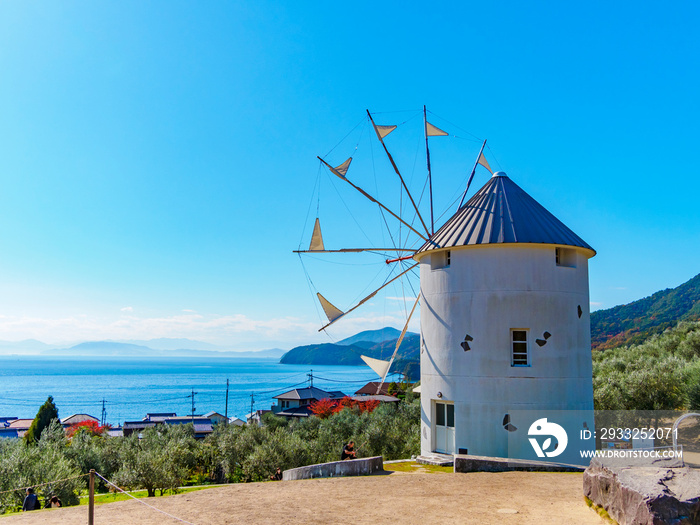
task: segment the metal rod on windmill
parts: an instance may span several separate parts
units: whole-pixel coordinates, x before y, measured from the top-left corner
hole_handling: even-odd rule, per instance
[[[333,305],[319,293],[317,291],[317,296],[323,309],[327,316],[330,322],[325,325],[317,331],[322,331],[342,317],[356,309],[367,301],[372,298],[381,290],[407,273],[416,267],[419,263],[416,263],[390,280],[385,283],[374,291],[358,302],[355,306],[344,312]]]
[[[412,204],[420,221],[429,237],[431,236],[430,231],[426,225],[410,192],[394,160],[386,146],[383,139],[397,127],[396,125],[388,126],[377,126],[374,121],[368,109],[367,114],[374,128],[378,138],[383,147],[384,150],[387,155],[394,170],[401,180],[402,185]]]
[[[320,161],[329,168],[331,172],[349,184],[372,202],[376,203],[378,205],[423,239],[427,241],[426,237],[416,230],[399,216],[384,205],[348,179],[335,168],[333,167],[320,157],[316,156]]]
[[[486,168],[489,172],[493,174],[493,173],[488,163],[483,155],[483,151],[486,144],[487,140],[485,139],[481,147],[479,154],[472,170],[470,176],[468,180],[467,186],[457,209],[461,208],[468,191],[476,170],[477,166],[480,164]]]
[[[382,379],[378,386],[376,394],[379,395],[382,387],[385,382],[391,367],[406,333],[413,314],[418,304],[420,296],[420,294],[416,299],[402,331],[398,339],[393,353],[389,361],[372,358],[362,355],[360,357],[372,370],[378,374]]]
[[[445,136],[449,135],[448,133],[427,122],[427,107],[424,105],[423,109],[426,152],[426,158],[428,174],[429,187],[431,218],[431,235],[434,235],[434,216],[433,197],[432,178],[430,156],[428,138],[432,136]]]

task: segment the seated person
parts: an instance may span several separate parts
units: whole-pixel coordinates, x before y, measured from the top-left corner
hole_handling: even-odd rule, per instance
[[[341,456],[341,460],[351,459],[355,459],[356,457],[356,453],[354,449],[354,441],[350,441],[347,445],[344,446]]]

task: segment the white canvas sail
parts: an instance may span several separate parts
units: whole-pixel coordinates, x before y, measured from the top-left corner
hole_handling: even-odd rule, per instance
[[[481,153],[479,158],[478,163],[479,164],[486,168],[489,172],[493,174],[493,172],[483,154],[484,153]]]
[[[349,167],[352,161],[352,157],[350,157],[344,162],[340,165],[334,168],[337,173],[344,177],[345,177],[347,173]]]
[[[376,133],[380,140],[381,140],[397,128],[397,125],[378,125],[374,124],[374,128]]]
[[[344,315],[344,312],[343,312],[332,304],[319,293],[316,294],[324,311],[328,318],[331,323]]]
[[[390,361],[376,359],[361,355],[361,359],[376,373],[377,373],[379,377],[384,378],[389,370],[390,365]]]
[[[310,244],[309,251],[322,251],[325,249],[321,232],[319,218],[316,218],[315,224]]]
[[[426,121],[426,134],[428,137],[435,136],[448,136],[449,134]]]

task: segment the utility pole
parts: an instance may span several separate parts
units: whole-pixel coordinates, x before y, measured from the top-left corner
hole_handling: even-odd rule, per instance
[[[103,425],[103,428],[106,424],[106,413],[105,400],[103,397],[102,404],[101,424],[102,427]]]
[[[250,413],[250,417],[251,423],[253,420],[253,415],[254,399],[254,395],[255,394],[251,393],[251,404]]]
[[[313,388],[313,370],[311,369],[309,374],[307,374],[307,376],[309,380],[310,387]]]
[[[226,390],[226,395],[225,412],[225,416],[227,419],[228,421],[228,410],[229,390],[229,380],[227,377]]]
[[[195,404],[195,395],[197,394],[192,388],[191,395],[187,397],[191,397],[191,417],[193,426],[194,428],[194,424]]]

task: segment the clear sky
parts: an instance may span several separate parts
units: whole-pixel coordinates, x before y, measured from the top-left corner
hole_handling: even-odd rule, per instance
[[[436,202],[449,202],[470,169],[479,147],[464,130],[488,141],[487,157],[599,252],[589,265],[592,309],[612,307],[682,283],[700,272],[699,61],[698,2],[405,2],[184,2],[155,0],[147,2],[2,2],[0,11],[0,340],[35,338],[49,343],[110,338],[188,337],[241,349],[285,347],[330,339],[316,331],[322,323],[296,250],[314,217],[316,202],[328,221],[327,244],[347,248],[324,197],[335,193],[324,172],[320,201],[312,198],[319,171],[317,156],[330,152],[370,109],[385,125],[417,115],[425,103],[439,126],[463,138],[434,139]],[[346,258],[332,271],[307,268],[315,285],[340,308],[347,308],[376,277],[381,268]],[[401,328],[396,289],[338,323],[329,336],[334,339],[387,324]],[[416,141],[402,148],[399,131],[386,140],[401,167],[421,178],[424,160],[414,151],[420,139],[420,121]],[[387,168],[376,141],[360,151]],[[328,158],[339,164],[350,152],[346,143]],[[489,174],[479,169],[473,190],[485,183]]]

